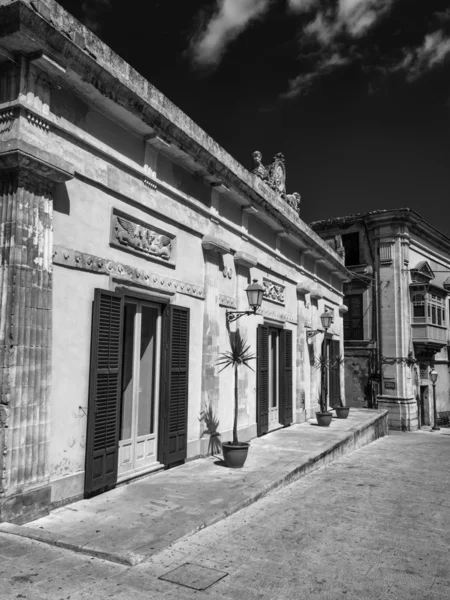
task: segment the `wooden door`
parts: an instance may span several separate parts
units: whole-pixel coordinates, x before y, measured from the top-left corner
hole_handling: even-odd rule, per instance
[[[293,370],[292,363],[293,359],[292,330],[282,330],[280,336],[280,409],[279,422],[286,426],[291,424],[293,419]]]
[[[85,495],[90,496],[100,492],[115,484],[117,480],[118,448],[120,411],[120,402],[122,359],[123,298],[120,294],[96,288],[94,298],[91,351],[90,378],[88,408],[85,479]]]
[[[265,434],[269,428],[269,396],[268,392],[269,380],[269,354],[268,350],[269,346],[268,342],[269,332],[268,326],[264,325],[259,325],[257,331],[257,432],[258,436]]]
[[[184,461],[187,455],[187,422],[188,400],[189,350],[189,335],[190,313],[188,308],[169,305],[165,309],[163,315],[163,350],[161,374],[161,410],[160,425],[161,431],[159,447],[159,460],[167,467]]]

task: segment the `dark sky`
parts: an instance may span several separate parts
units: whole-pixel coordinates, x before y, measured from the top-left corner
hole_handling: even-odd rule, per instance
[[[298,191],[302,195],[301,215],[305,222],[376,209],[410,207],[450,237],[450,0],[146,0],[59,0],[66,9],[96,32],[98,36],[167,96],[247,168],[251,168],[251,153],[258,148],[262,153],[266,165],[278,151],[285,153],[288,192]]]

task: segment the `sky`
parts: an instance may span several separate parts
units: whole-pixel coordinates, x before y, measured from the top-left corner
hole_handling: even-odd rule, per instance
[[[426,220],[450,237],[450,0],[146,0],[59,0],[60,4],[92,30],[200,126],[245,167],[252,169],[252,151],[261,150],[264,164],[269,164],[276,153],[282,152],[286,158],[287,191],[301,193],[301,218],[307,222],[374,210],[409,207],[422,215]]]

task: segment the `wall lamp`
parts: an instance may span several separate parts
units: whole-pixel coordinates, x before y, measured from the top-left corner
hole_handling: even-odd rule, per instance
[[[238,319],[242,316],[256,314],[257,309],[261,306],[262,302],[263,296],[265,289],[262,285],[261,286],[255,278],[252,283],[245,290],[247,294],[249,306],[250,306],[252,310],[246,311],[231,311],[227,310],[226,315],[227,323],[233,322]]]
[[[326,332],[330,326],[333,320],[333,314],[325,309],[325,312],[320,315],[321,322],[322,326],[325,331]],[[311,339],[312,338],[319,333],[323,333],[323,330],[317,329],[319,330],[308,330],[307,333],[307,339]]]
[[[438,372],[433,368],[429,374],[429,378],[431,381],[433,388],[433,417],[434,423],[432,428],[430,429],[433,431],[440,430],[438,423],[437,411],[436,406],[436,384],[438,377]]]

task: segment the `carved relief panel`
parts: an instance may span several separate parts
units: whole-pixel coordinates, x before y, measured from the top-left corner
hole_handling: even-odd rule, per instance
[[[263,282],[264,290],[263,299],[271,301],[280,304],[285,304],[285,286],[272,281],[266,278],[263,278]]]
[[[174,235],[162,231],[148,223],[136,219],[114,209],[112,215],[110,244],[121,249],[126,250],[144,257],[144,258],[172,265],[172,267],[175,263],[175,253],[176,239]]]

